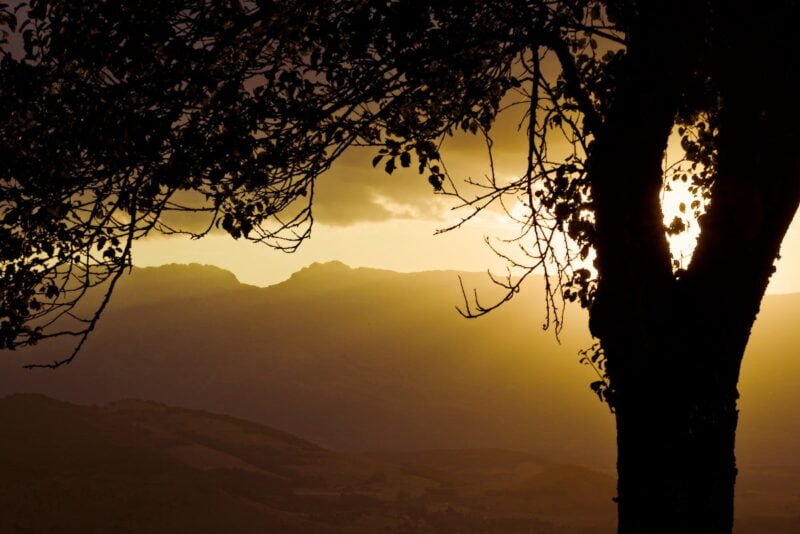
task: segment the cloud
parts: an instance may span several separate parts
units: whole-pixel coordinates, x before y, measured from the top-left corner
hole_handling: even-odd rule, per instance
[[[378,148],[352,147],[335,162],[330,170],[319,177],[316,184],[313,210],[316,223],[344,228],[358,223],[381,222],[396,219],[415,219],[441,222],[443,227],[453,222],[460,215],[452,209],[459,203],[455,198],[435,194],[425,174],[419,174],[414,164],[409,168],[399,167],[389,176],[380,165],[373,169],[372,160],[377,153]],[[482,191],[463,183],[467,179],[481,182],[491,171],[486,143],[482,135],[460,132],[446,139],[441,150],[445,166],[461,192],[468,196]],[[525,170],[527,139],[523,129],[518,128],[525,111],[523,106],[516,106],[500,114],[491,131],[493,141],[494,169],[499,180],[516,178]],[[208,227],[209,215],[183,212],[172,212],[164,215],[163,221],[172,227],[198,232]],[[222,232],[213,228],[212,233]]]
[[[330,171],[319,177],[315,192],[314,207],[315,221],[332,226],[347,226],[362,222],[373,222],[408,218],[438,220],[442,218],[449,200],[435,194],[425,175],[420,175],[415,168],[399,168],[390,176],[381,167],[373,168],[371,162],[378,149],[357,147],[345,153],[334,165]]]
[[[415,168],[397,168],[392,175],[387,175],[381,167],[373,168],[370,161],[378,153],[376,148],[355,147],[344,153],[328,173],[321,176],[317,184],[314,211],[316,220],[325,225],[345,226],[363,222],[373,222],[404,218],[449,221],[455,219],[451,209],[459,203],[453,198],[434,194],[425,174],[420,175]],[[486,142],[483,136],[459,131],[452,137],[445,139],[441,152],[445,166],[461,192],[467,196],[480,191],[465,184],[466,179],[481,182],[492,172]],[[495,175],[501,180],[517,177],[526,169],[527,138],[524,128],[519,128],[525,113],[524,106],[515,106],[501,113],[491,130]]]

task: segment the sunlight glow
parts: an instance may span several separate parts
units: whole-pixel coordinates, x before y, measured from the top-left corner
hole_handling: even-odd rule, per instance
[[[691,260],[700,232],[699,225],[691,213],[691,203],[696,199],[688,189],[688,185],[682,182],[674,182],[670,184],[670,191],[662,192],[662,209],[664,216],[664,224],[668,227],[677,216],[685,222],[686,228],[683,232],[673,235],[667,235],[673,260],[677,261],[677,268],[686,268]]]
[[[664,162],[665,179],[661,195],[661,203],[665,228],[669,228],[675,220],[679,220],[683,226],[683,230],[676,234],[667,233],[667,237],[670,247],[674,270],[687,268],[694,252],[700,233],[700,229],[695,215],[704,212],[704,202],[690,191],[688,182],[670,179],[671,171],[675,169],[683,159],[685,155],[680,146],[680,137],[674,131],[669,140]]]

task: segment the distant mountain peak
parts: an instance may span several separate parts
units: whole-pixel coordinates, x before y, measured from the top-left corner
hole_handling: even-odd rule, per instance
[[[133,306],[146,305],[150,306],[159,303],[189,299],[201,299],[223,294],[231,294],[253,287],[241,283],[231,271],[216,266],[196,263],[184,264],[173,263],[151,267],[134,267],[130,276],[123,277],[112,300],[112,306],[117,309],[127,308]]]
[[[293,281],[313,279],[323,279],[328,280],[332,278],[350,274],[357,270],[338,260],[333,260],[326,262],[314,262],[294,272],[288,280]]]
[[[206,278],[214,278],[240,284],[239,280],[233,272],[212,264],[202,264],[193,262],[188,264],[180,263],[170,263],[157,266],[143,267],[134,266],[134,271],[139,277],[146,276],[164,277],[169,276],[190,276],[193,278],[201,277]]]
[[[296,272],[323,272],[327,273],[334,272],[351,271],[353,268],[338,260],[334,260],[326,262],[314,262]]]

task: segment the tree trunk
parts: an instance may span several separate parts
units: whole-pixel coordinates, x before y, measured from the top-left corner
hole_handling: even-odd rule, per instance
[[[624,77],[620,77],[616,96],[598,132],[588,162],[595,209],[598,286],[590,312],[592,333],[600,339],[605,353],[618,434],[618,492],[619,534],[731,534],[733,526],[734,486],[737,472],[734,451],[737,420],[737,384],[741,360],[782,240],[800,202],[800,129],[800,103],[784,77],[797,75],[793,27],[784,4],[772,11],[743,9],[733,3],[716,6],[712,52],[706,63],[696,63],[699,48],[707,43],[696,26],[679,24],[692,18],[690,5],[653,3],[654,12],[640,21],[646,33],[631,36]],[[680,276],[673,276],[660,210],[661,160],[683,90],[696,79],[713,78],[718,87],[721,104],[718,126],[716,175],[707,212],[700,220],[701,236],[690,267]],[[740,28],[747,27],[758,37],[741,39]]]
[[[708,12],[706,3],[644,3],[631,35],[614,97],[595,136],[587,164],[594,202],[598,284],[590,312],[590,330],[602,342],[611,389],[610,398],[617,417],[619,534],[728,534],[732,533],[736,467],[734,451],[737,420],[737,384],[741,360],[783,238],[800,202],[800,103],[785,78],[798,74],[793,22],[784,3],[772,10],[744,9],[737,3],[718,3]],[[707,213],[700,219],[701,237],[686,273],[673,275],[660,204],[663,152],[687,87],[710,80],[720,92],[716,170]],[[704,16],[712,17],[714,33],[709,36]],[[740,38],[744,27],[754,34],[752,39]]]
[[[742,357],[784,236],[800,202],[800,159],[797,155],[800,134],[785,132],[787,119],[791,125],[800,121],[800,105],[787,95],[765,94],[764,86],[757,88],[741,83],[722,94],[727,98],[721,111],[716,182],[712,190],[712,202],[701,222],[702,235],[688,272],[669,283],[655,284],[644,275],[613,281],[603,307],[594,311],[611,372],[618,433],[618,472],[619,534],[731,534],[733,527],[734,486],[737,472],[734,451],[737,420],[737,384]],[[649,305],[636,307],[643,297]]]
[[[635,377],[616,387],[614,395],[618,450],[619,534],[731,534],[733,522],[733,502],[736,473],[734,450],[737,415],[736,402],[737,398],[735,373],[693,366],[673,368],[675,359],[665,351],[652,361],[662,361],[661,366],[648,369],[642,367]],[[685,333],[664,329],[664,347],[674,347],[673,355],[686,362],[704,362],[710,355],[700,353],[689,343],[676,344],[673,340],[686,339]],[[730,355],[729,361],[737,361],[736,355]]]

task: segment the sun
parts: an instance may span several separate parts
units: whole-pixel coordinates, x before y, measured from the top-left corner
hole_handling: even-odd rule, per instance
[[[700,234],[700,229],[696,217],[704,212],[705,205],[704,200],[690,191],[690,183],[679,180],[670,180],[668,169],[680,162],[685,155],[680,147],[679,138],[674,134],[670,138],[664,162],[665,181],[661,194],[661,204],[665,228],[669,228],[676,219],[680,221],[679,227],[683,227],[681,232],[675,233],[666,232],[673,261],[674,270],[687,268],[690,262]]]
[[[677,216],[683,222],[685,229],[679,233],[675,234],[666,233],[675,268],[687,268],[696,246],[700,231],[699,227],[690,207],[695,198],[688,190],[686,184],[671,184],[671,191],[665,191],[662,195],[662,209],[664,216],[664,227],[669,227]]]

